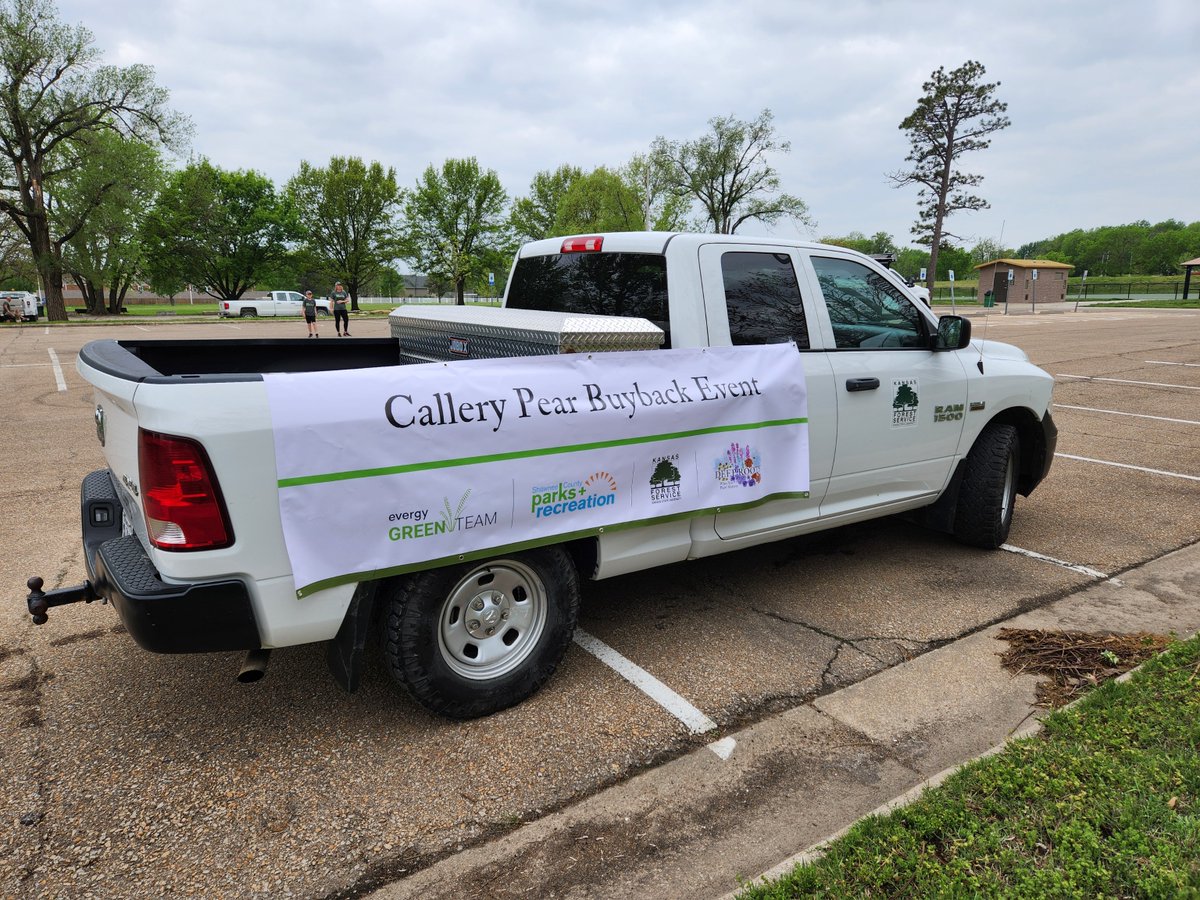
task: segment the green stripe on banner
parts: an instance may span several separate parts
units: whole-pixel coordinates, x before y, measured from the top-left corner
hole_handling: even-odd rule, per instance
[[[780,492],[750,502],[712,507],[635,521],[623,522],[467,552],[446,557],[391,567],[336,576],[306,585],[296,591],[297,598],[302,598],[336,586],[389,577],[466,562],[478,560],[583,538],[595,537],[607,532],[643,527],[719,513],[729,513],[755,507],[774,500],[810,498],[809,492]]]
[[[700,435],[805,424],[809,421],[806,417],[794,418],[714,427],[671,433],[530,450],[425,462],[280,479],[277,484],[280,489],[291,487],[400,474],[422,471],[560,454],[672,440]]]

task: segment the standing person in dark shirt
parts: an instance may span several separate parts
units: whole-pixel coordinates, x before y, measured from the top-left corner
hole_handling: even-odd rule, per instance
[[[311,290],[305,292],[303,303],[303,314],[308,330],[308,337],[318,337],[316,321],[317,315],[317,308],[316,301]]]
[[[350,336],[348,329],[348,315],[347,304],[349,297],[341,282],[337,282],[329,298],[332,304],[335,323],[339,336]]]

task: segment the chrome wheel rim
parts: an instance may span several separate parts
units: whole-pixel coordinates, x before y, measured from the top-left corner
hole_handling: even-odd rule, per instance
[[[540,577],[527,565],[516,560],[506,559],[486,563],[473,569],[452,588],[440,611],[438,633],[439,650],[446,665],[458,675],[473,680],[489,680],[508,674],[524,663],[536,646],[546,626],[548,603],[547,591]]]

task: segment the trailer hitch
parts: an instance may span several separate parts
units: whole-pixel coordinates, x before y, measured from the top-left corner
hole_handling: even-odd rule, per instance
[[[41,591],[45,581],[40,577],[35,576],[28,579],[27,586],[30,590],[27,600],[27,605],[34,624],[39,625],[46,623],[48,619],[48,608],[78,602],[92,602],[100,598],[90,581],[85,581],[84,584],[57,589],[47,592]]]

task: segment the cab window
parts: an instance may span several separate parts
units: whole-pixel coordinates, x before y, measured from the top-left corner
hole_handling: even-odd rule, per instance
[[[725,252],[720,258],[731,339],[734,345],[777,343],[794,341],[801,350],[809,347],[808,332],[798,282],[790,256],[786,253],[742,252]]]
[[[833,329],[836,347],[840,349],[929,349],[929,340],[924,318],[911,301],[885,277],[862,264],[841,258],[813,256],[811,260],[826,304]]]

